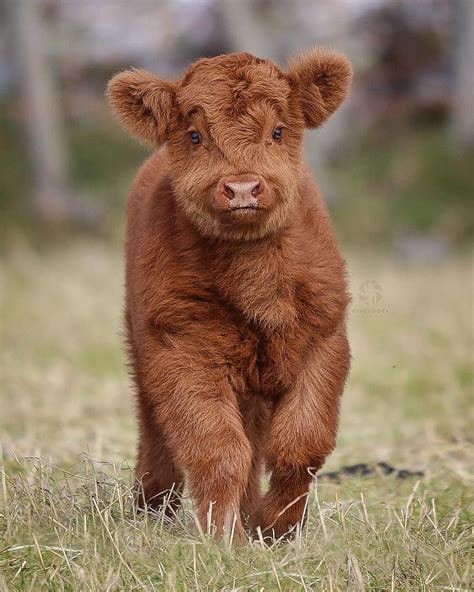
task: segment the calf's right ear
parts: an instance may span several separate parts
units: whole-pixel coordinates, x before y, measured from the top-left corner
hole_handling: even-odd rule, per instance
[[[135,69],[122,72],[114,76],[108,84],[106,95],[113,111],[125,128],[134,136],[140,140],[149,144],[158,145],[165,142],[168,127],[171,117],[174,93],[174,86],[170,83],[162,81],[154,75],[143,70]]]

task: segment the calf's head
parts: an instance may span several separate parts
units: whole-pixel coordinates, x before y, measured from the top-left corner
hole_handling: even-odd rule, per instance
[[[119,73],[109,82],[108,97],[114,111],[129,132],[144,142],[157,146],[166,143],[169,163],[169,174],[177,204],[203,235],[231,239],[260,238],[286,225],[298,206],[298,181],[303,130],[321,125],[337,108],[345,97],[352,74],[351,66],[342,54],[320,49],[315,49],[293,59],[286,71],[269,60],[260,59],[246,53],[236,53],[198,61],[191,65],[180,80],[172,82],[164,81],[152,74],[141,70],[132,70]]]

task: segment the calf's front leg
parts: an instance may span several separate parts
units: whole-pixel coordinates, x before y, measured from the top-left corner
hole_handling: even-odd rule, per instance
[[[252,462],[252,449],[244,428],[241,415],[236,398],[223,369],[208,364],[193,352],[188,353],[182,349],[177,352],[160,350],[157,354],[159,361],[159,371],[147,373],[147,392],[153,393],[150,404],[153,409],[155,419],[165,435],[166,443],[176,465],[183,472],[190,491],[201,528],[205,532],[211,530],[218,538],[231,539],[237,544],[245,542],[246,538],[240,515],[240,503],[247,485]]]
[[[313,475],[322,465],[326,457],[334,448],[338,422],[339,402],[349,368],[350,352],[345,334],[341,331],[323,339],[317,344],[308,359],[305,367],[291,390],[284,395],[278,403],[272,416],[266,451],[267,466],[271,471],[270,487],[254,517],[254,526],[260,526],[264,537],[279,538],[294,531],[297,525],[302,523],[307,494]]]

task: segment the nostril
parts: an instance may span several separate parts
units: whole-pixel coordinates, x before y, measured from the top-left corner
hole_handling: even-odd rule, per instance
[[[231,187],[227,184],[225,182],[224,187],[224,191],[228,199],[232,199],[235,197],[235,193]]]
[[[252,196],[256,197],[257,196],[259,195],[261,191],[261,187],[259,182],[257,182],[251,191]]]

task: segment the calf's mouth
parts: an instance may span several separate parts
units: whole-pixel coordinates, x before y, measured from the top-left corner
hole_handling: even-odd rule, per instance
[[[230,211],[246,211],[262,209],[259,205],[258,200],[253,199],[253,200],[247,202],[243,202],[237,203],[230,202],[229,207]]]

